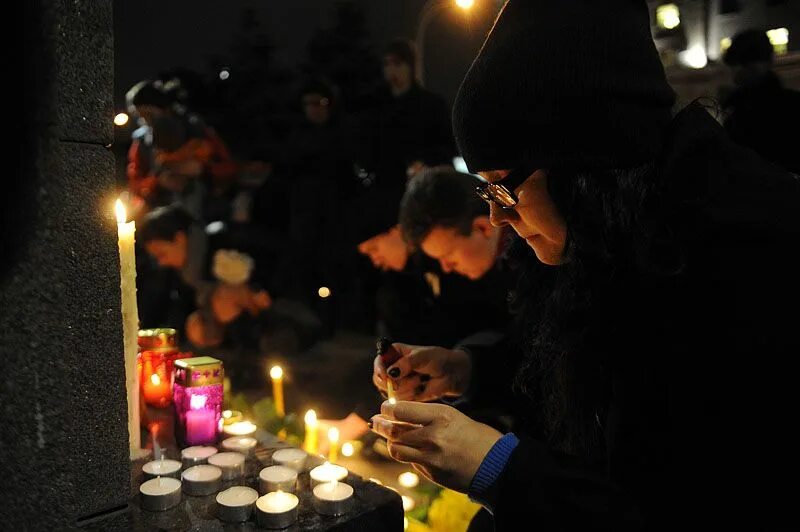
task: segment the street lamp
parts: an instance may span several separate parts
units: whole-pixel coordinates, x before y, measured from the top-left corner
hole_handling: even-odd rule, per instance
[[[466,12],[470,10],[474,4],[474,0],[428,0],[422,9],[419,16],[415,41],[417,56],[417,72],[420,82],[424,83],[424,57],[425,35],[427,27],[436,15],[440,12],[446,10],[449,5],[454,2],[457,7]]]

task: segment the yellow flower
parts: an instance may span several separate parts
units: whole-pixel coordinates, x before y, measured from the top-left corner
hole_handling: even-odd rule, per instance
[[[440,496],[432,502],[428,512],[428,522],[431,528],[437,532],[466,532],[471,520],[480,509],[480,505],[472,502],[466,495],[450,490],[443,490]]]

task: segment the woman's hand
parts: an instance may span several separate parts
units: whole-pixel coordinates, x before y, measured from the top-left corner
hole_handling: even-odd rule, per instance
[[[393,405],[387,401],[382,404],[381,415],[372,418],[373,431],[387,439],[389,453],[397,461],[409,463],[423,475],[435,483],[460,492],[466,492],[481,463],[502,434],[489,426],[476,422],[452,407],[445,405],[400,401]],[[419,428],[392,424],[392,420],[421,425]]]
[[[373,383],[385,395],[387,378],[392,378],[397,400],[431,401],[447,397],[456,397],[465,394],[471,375],[471,359],[464,350],[452,350],[434,346],[418,346],[396,343],[392,345],[403,355],[391,368],[385,368],[378,355],[374,361]]]

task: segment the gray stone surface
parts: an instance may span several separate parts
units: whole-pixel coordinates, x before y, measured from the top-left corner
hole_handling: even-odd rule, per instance
[[[114,184],[113,157],[104,146],[110,137],[109,114],[112,89],[111,2],[105,1],[31,2],[24,6],[24,127],[20,135],[22,160],[12,184],[2,200],[3,229],[2,234],[3,265],[0,269],[0,359],[2,363],[0,430],[0,474],[3,503],[0,507],[0,522],[4,530],[67,530],[98,521],[106,512],[126,507],[130,481],[115,224],[110,210]],[[91,126],[70,137],[80,142],[63,142],[59,120],[68,120],[77,108]]]
[[[87,142],[110,145],[113,140],[113,106],[112,101],[113,79],[113,44],[112,3],[108,0],[59,0],[45,3],[50,6],[48,16],[53,22],[50,38],[55,48],[55,70],[58,87],[56,112],[59,138],[66,141]]]

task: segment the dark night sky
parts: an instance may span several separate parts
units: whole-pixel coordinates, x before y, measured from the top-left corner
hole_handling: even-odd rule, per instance
[[[329,25],[334,0],[116,0],[114,4],[115,52],[115,101],[120,107],[126,90],[136,82],[153,76],[160,70],[180,66],[203,70],[207,56],[226,53],[239,23],[240,14],[244,8],[253,7],[276,46],[279,61],[290,68],[303,60],[306,44],[316,28]],[[427,86],[452,101],[461,79],[484,39],[498,8],[498,0],[476,0],[476,7],[468,17],[453,9],[441,12],[428,28],[426,50]],[[370,36],[378,49],[390,39],[401,36],[413,37],[419,13],[426,0],[356,0],[366,8]]]

